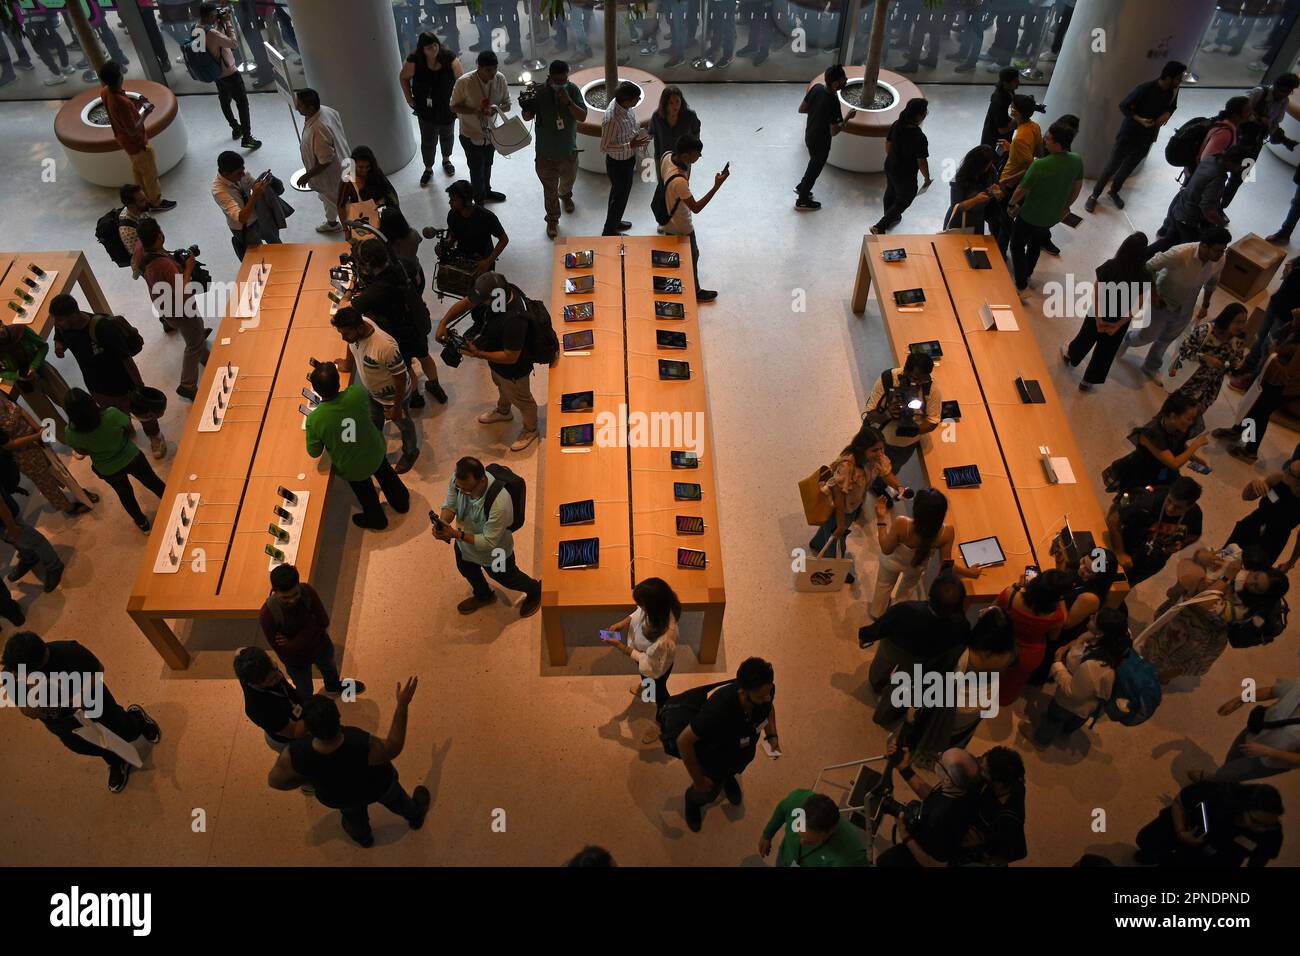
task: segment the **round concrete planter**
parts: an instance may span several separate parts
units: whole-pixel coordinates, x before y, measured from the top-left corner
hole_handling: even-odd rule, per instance
[[[879,172],[883,170],[885,157],[885,139],[890,127],[899,116],[907,100],[922,96],[919,88],[904,76],[881,69],[877,83],[895,95],[892,104],[884,109],[869,110],[853,107],[844,101],[843,91],[839,94],[842,111],[847,114],[849,109],[857,109],[857,113],[840,134],[833,137],[828,162],[832,166],[853,172]],[[849,79],[846,88],[862,85],[864,71],[861,66],[845,68]],[[809,83],[809,87],[824,81],[820,75]]]
[[[56,116],[54,128],[71,166],[83,179],[98,185],[115,188],[135,180],[129,158],[117,144],[106,119],[99,123],[92,121],[91,114],[101,103],[99,89],[85,90],[66,102]],[[179,114],[177,99],[167,87],[148,81],[130,81],[124,87],[133,100],[144,96],[156,105],[146,121],[146,130],[154,150],[157,168],[160,176],[178,164],[186,152],[188,140],[186,127]]]
[[[588,105],[588,118],[578,125],[579,168],[593,172],[605,174],[605,158],[600,149],[601,127],[605,111]],[[664,85],[663,81],[646,71],[628,67],[619,67],[618,80],[632,82],[642,91],[642,97],[633,111],[641,128],[648,128],[653,114],[657,108]],[[569,79],[579,87],[585,101],[588,90],[604,83],[604,67],[592,67],[575,72]]]

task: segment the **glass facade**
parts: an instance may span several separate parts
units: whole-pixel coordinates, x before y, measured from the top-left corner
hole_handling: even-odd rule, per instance
[[[632,7],[618,5],[618,57],[620,64],[644,68],[673,84],[710,81],[805,82],[845,54],[845,63],[860,66],[866,57],[877,0],[862,0],[855,18],[844,15],[853,5],[843,0],[654,0]],[[212,93],[212,85],[191,78],[180,51],[191,40],[199,0],[0,0],[12,4],[22,25],[19,35],[0,34],[0,100],[69,97],[94,82],[64,7],[80,1],[105,52],[128,69],[128,78],[142,76],[138,51],[156,60],[165,82],[179,94]],[[1046,84],[1072,16],[1076,0],[947,0],[939,10],[928,10],[921,0],[892,0],[886,20],[882,65],[922,83],[989,83],[1000,68],[1015,64],[1028,83]],[[538,0],[482,0],[477,11],[456,0],[391,0],[399,47],[409,52],[421,30],[433,30],[469,64],[484,45],[497,51],[510,82],[556,58],[566,59],[574,70],[604,63],[604,18],[613,5],[591,0],[568,0],[562,17],[548,22]],[[1191,66],[1202,86],[1240,88],[1257,85],[1296,26],[1300,0],[1222,0]],[[271,86],[265,42],[285,55],[297,80],[302,80],[295,30],[285,0],[233,0],[229,3],[241,42],[238,58],[251,90]],[[127,17],[118,8],[127,4],[136,9]]]

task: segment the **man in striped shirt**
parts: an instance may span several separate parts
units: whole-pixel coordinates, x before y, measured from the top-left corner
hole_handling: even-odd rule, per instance
[[[632,223],[623,219],[635,174],[637,150],[650,142],[650,134],[640,128],[633,111],[641,97],[640,88],[625,80],[616,88],[614,102],[607,110],[602,125],[601,150],[606,154],[606,168],[611,182],[607,216],[602,235],[608,236],[621,234],[632,228]]]

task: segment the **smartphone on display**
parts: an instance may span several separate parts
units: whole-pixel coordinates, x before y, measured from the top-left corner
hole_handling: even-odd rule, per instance
[[[692,452],[673,450],[670,454],[671,467],[678,469],[691,469],[698,468],[699,464],[699,458],[697,454]]]
[[[313,406],[320,404],[321,398],[314,391],[308,388],[304,387],[301,393],[304,398]]]
[[[910,343],[908,347],[911,353],[928,355],[931,359],[937,360],[942,357],[942,349],[939,340],[927,340],[929,341]]]
[[[337,292],[331,291],[326,295],[330,301],[336,305],[341,305],[342,301],[342,296]]]
[[[652,287],[655,292],[673,294],[682,294],[683,290],[682,280],[678,278],[672,277],[654,276],[652,279]]]
[[[681,501],[696,501],[701,500],[702,496],[701,485],[697,483],[677,482],[673,482],[674,499]]]
[[[291,505],[296,505],[298,502],[298,496],[281,485],[277,489],[277,495]]]
[[[604,629],[599,630],[599,637],[601,641],[608,643],[621,643],[621,639],[618,632]]]
[[[564,526],[594,522],[595,518],[594,499],[587,499],[581,501],[561,503],[559,507],[559,514],[560,524]]]
[[[279,541],[286,542],[290,539],[289,533],[273,523],[271,523],[268,528],[268,532]]]
[[[304,416],[310,416],[312,409],[308,406],[299,404],[298,408],[299,412]]]
[[[954,400],[946,400],[941,403],[941,421],[959,421],[961,417],[960,407],[958,401]]]
[[[894,291],[894,299],[897,306],[915,306],[925,303],[925,294],[923,289],[917,288],[912,289]]]
[[[677,302],[655,300],[655,313],[657,318],[680,319],[685,319],[684,304]]]
[[[705,530],[704,522],[702,517],[697,516],[675,515],[676,529],[679,534],[703,534]]]
[[[1193,471],[1200,474],[1205,475],[1211,474],[1213,470],[1211,466],[1202,463],[1193,459],[1187,461],[1187,466]]]
[[[264,552],[269,556],[278,561],[283,562],[285,561],[285,554],[280,550],[270,544],[264,546]]]
[[[292,523],[293,519],[292,515],[283,508],[277,505],[273,509],[273,514],[286,523]]]
[[[594,330],[587,329],[578,332],[564,333],[563,338],[563,351],[573,351],[591,349],[594,344]]]
[[[561,569],[573,569],[598,566],[599,554],[599,538],[585,538],[559,542],[559,559],[558,564]]]
[[[561,398],[561,412],[577,412],[590,411],[594,403],[594,391],[584,391],[563,394]]]
[[[592,267],[594,260],[594,250],[582,250],[565,254],[565,267],[568,269],[575,269],[588,268]]]
[[[1027,583],[1037,577],[1040,572],[1038,566],[1030,564],[1025,567],[1024,574],[1024,580]]]
[[[652,250],[652,265],[657,268],[678,268],[680,265],[680,255],[675,252]]]
[[[589,446],[594,443],[594,424],[588,422],[587,424],[563,426],[560,431],[560,447],[570,447]]]
[[[690,376],[689,364],[683,361],[667,360],[659,360],[659,376],[661,380],[689,380]]]
[[[679,568],[694,569],[704,569],[706,566],[706,554],[704,551],[685,548],[679,548],[677,551],[677,564]]]
[[[882,251],[882,259],[886,262],[897,262],[904,261],[907,257],[906,250],[902,248],[886,249]]]
[[[586,292],[592,292],[594,289],[595,280],[593,275],[588,275],[565,280],[564,286],[566,294],[572,294]]]
[[[313,357],[309,357],[308,361],[312,368],[315,369],[319,367],[322,363],[318,360]]]
[[[563,312],[564,322],[591,321],[594,316],[594,303],[590,302],[585,302],[572,305],[566,305]]]
[[[668,349],[683,349],[687,348],[687,338],[685,333],[673,330],[656,329],[656,343],[659,348]]]

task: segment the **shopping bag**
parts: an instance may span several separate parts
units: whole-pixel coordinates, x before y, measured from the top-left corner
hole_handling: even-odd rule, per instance
[[[963,209],[960,213],[960,224],[956,223],[956,216],[950,215],[949,219],[949,226],[943,230],[943,234],[963,234],[972,235],[977,232],[977,227],[972,225],[967,225],[967,210]],[[956,210],[956,203],[952,209]]]
[[[1267,358],[1250,386],[1242,396],[1237,407],[1235,422],[1238,423],[1242,422],[1261,393],[1265,372],[1276,358],[1276,353],[1272,353]]]
[[[80,725],[73,733],[95,746],[113,753],[137,769],[143,767],[143,761],[137,748],[100,723],[86,716],[84,710],[78,709],[73,713]]]
[[[834,507],[830,497],[821,486],[831,478],[831,469],[824,464],[798,483],[799,489],[808,525],[820,526],[830,519],[834,513]]]
[[[495,150],[502,155],[507,156],[524,148],[532,142],[532,137],[526,125],[520,117],[515,116],[494,125],[485,127],[485,131]]]
[[[846,582],[846,576],[853,571],[853,560],[849,558],[828,558],[823,556],[836,539],[832,536],[823,547],[816,557],[806,559],[802,570],[794,573],[794,586],[796,591],[807,592],[823,592],[840,590]]]

